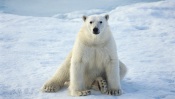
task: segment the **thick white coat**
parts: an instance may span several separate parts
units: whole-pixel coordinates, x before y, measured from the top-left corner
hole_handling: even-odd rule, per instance
[[[85,90],[90,89],[93,82],[97,77],[102,77],[107,80],[109,90],[116,90],[117,92],[121,92],[121,86],[120,81],[125,75],[127,70],[125,66],[122,62],[119,61],[117,54],[116,44],[108,25],[108,15],[104,16],[95,16],[83,17],[84,21],[84,23],[78,34],[74,45],[72,50],[69,54],[66,59],[63,63],[59,68],[54,76],[44,85],[43,90],[48,92],[53,91],[59,90],[64,84],[65,82],[70,80],[70,84],[69,89],[71,95],[74,96],[78,96],[78,93]],[[94,35],[93,30],[95,27],[99,29],[99,34],[95,34]]]

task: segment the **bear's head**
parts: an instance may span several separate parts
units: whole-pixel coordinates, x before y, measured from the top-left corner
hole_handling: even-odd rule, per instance
[[[109,15],[100,16],[98,15],[94,15],[90,16],[83,16],[84,25],[88,31],[90,33],[94,35],[96,35],[103,34],[103,33],[108,26],[108,23]]]

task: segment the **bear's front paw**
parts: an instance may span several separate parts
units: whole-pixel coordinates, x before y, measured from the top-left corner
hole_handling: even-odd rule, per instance
[[[45,84],[44,85],[42,88],[42,91],[45,92],[55,92],[59,90],[60,88],[59,84],[55,82],[49,82],[51,81],[48,82]]]
[[[120,89],[116,90],[109,90],[105,93],[108,95],[113,95],[118,96],[122,95],[122,90]]]
[[[91,94],[91,91],[90,90],[87,90],[83,91],[71,91],[70,95],[73,96],[86,96]]]

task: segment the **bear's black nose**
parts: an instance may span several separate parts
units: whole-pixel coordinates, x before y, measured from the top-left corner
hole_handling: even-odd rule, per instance
[[[94,35],[95,34],[99,34],[99,29],[95,27],[93,30]]]

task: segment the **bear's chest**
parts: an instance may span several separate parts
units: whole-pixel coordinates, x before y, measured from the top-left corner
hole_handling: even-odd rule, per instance
[[[104,48],[99,47],[101,48],[97,47],[90,47],[92,48],[87,48],[84,53],[83,58],[83,60],[86,64],[87,62],[88,67],[91,68],[102,68],[106,63],[107,65],[107,63],[110,59],[109,53],[107,48],[103,47]]]

